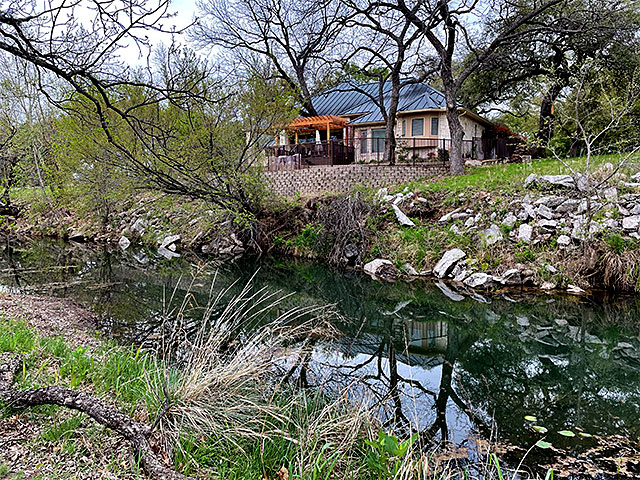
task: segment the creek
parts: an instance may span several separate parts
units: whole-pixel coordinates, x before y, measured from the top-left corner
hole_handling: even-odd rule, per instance
[[[392,283],[379,283],[358,272],[337,271],[317,263],[269,258],[215,266],[193,258],[163,260],[150,251],[109,249],[83,245],[40,241],[3,251],[0,261],[0,287],[7,292],[69,297],[89,307],[95,313],[101,334],[124,343],[141,343],[153,338],[166,315],[190,291],[198,303],[204,304],[211,293],[252,282],[252,287],[281,292],[280,310],[292,306],[333,304],[339,316],[333,321],[338,337],[314,342],[311,350],[299,359],[298,374],[304,385],[339,390],[348,385],[350,394],[374,407],[381,420],[401,429],[410,426],[436,441],[445,439],[471,456],[479,444],[493,438],[521,453],[542,438],[554,446],[548,450],[538,449],[538,464],[552,463],[552,453],[578,457],[597,465],[596,473],[621,469],[595,460],[593,450],[617,437],[635,442],[640,436],[640,297],[597,294],[583,297],[540,293],[517,289],[483,295],[428,280]],[[549,431],[544,435],[531,429],[534,423]],[[557,433],[566,429],[577,434],[572,438]],[[617,453],[600,452],[608,458]],[[637,466],[625,466],[631,473]]]

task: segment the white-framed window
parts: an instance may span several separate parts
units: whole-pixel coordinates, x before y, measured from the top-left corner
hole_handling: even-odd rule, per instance
[[[406,137],[406,119],[403,119],[401,125],[402,125],[401,129],[401,133],[402,137]]]
[[[430,134],[432,136],[438,136],[439,134],[439,118],[437,117],[432,117],[431,119]]]
[[[411,136],[415,137],[416,136],[424,136],[424,118],[416,118],[411,120]]]
[[[384,152],[386,129],[372,129],[372,153]]]
[[[360,153],[362,154],[366,154],[367,152],[367,130],[365,129],[361,129],[360,132]]]

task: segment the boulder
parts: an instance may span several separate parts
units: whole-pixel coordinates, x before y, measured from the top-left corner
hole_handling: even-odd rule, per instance
[[[543,233],[554,233],[557,227],[557,221],[553,220],[540,219],[536,224],[536,225],[540,230]]]
[[[472,288],[479,288],[488,289],[493,287],[496,285],[497,281],[496,277],[483,272],[479,272],[471,275],[465,279],[464,284]]]
[[[399,223],[403,226],[414,227],[415,223],[405,214],[404,214],[396,204],[393,204],[392,207]]]
[[[572,212],[576,210],[580,204],[580,201],[573,199],[568,199],[562,203],[555,208],[556,213],[562,214]]]
[[[397,278],[399,272],[395,266],[391,261],[384,259],[374,259],[374,260],[364,265],[364,271],[372,276],[390,280]]]
[[[165,237],[164,238],[160,243],[160,248],[164,248],[165,249],[170,246],[170,245],[180,241],[181,239],[181,235],[177,234],[175,235],[169,235]]]
[[[118,243],[119,247],[123,250],[125,250],[129,247],[131,243],[129,239],[125,236],[121,236]]]
[[[524,183],[524,187],[527,188],[531,186],[535,185],[536,182],[538,177],[537,175],[532,173],[525,179]]]
[[[535,219],[536,217],[536,211],[534,207],[530,204],[522,204],[523,208],[522,215],[518,216],[524,221],[528,220],[529,219]]]
[[[447,251],[436,265],[433,270],[434,275],[439,278],[443,278],[447,276],[453,269],[456,264],[462,259],[466,256],[466,253],[460,249],[455,248]]]
[[[575,189],[577,185],[578,190],[582,190],[584,184],[584,180],[580,177],[574,179],[571,175],[566,174],[562,175],[544,175],[536,179],[536,185],[545,188],[554,187],[571,189]]]
[[[533,227],[528,224],[521,224],[519,227],[517,237],[518,241],[526,243],[530,243],[532,239],[533,229]]]
[[[457,264],[452,273],[453,277],[453,281],[461,283],[462,282],[469,276],[471,272],[464,268],[460,267],[460,264]]]

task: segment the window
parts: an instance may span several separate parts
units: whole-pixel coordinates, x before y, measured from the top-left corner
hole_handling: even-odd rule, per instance
[[[432,117],[431,120],[431,136],[438,136],[439,134],[439,118],[437,117]]]
[[[416,119],[412,119],[411,124],[411,135],[414,136],[423,136],[424,134],[424,119],[422,118],[418,118]]]
[[[360,129],[360,153],[362,154],[366,154],[367,152],[367,131],[366,129],[362,129],[361,131]]]
[[[373,129],[372,132],[372,153],[384,152],[385,138],[385,133],[386,133],[385,129]]]
[[[402,129],[401,131],[402,137],[406,137],[406,119],[403,119],[402,122]]]

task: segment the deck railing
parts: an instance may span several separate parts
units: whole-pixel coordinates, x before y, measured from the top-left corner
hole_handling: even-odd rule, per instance
[[[351,140],[349,146],[340,141],[336,141],[275,146],[268,147],[266,151],[268,161],[267,170],[294,170],[319,166],[334,166],[354,163],[383,164],[385,147],[388,139],[380,137],[360,137]],[[446,162],[448,155],[443,153],[451,150],[451,139],[410,137],[406,138],[398,137],[396,141],[396,164],[419,164],[439,162]],[[462,153],[464,158],[479,160],[510,158],[518,143],[509,139],[486,139],[476,138],[463,140]]]

